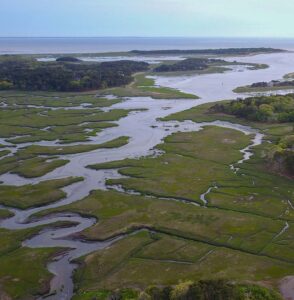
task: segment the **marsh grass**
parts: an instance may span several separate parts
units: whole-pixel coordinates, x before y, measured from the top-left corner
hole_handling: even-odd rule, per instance
[[[55,202],[61,199],[67,195],[60,189],[66,186],[83,180],[83,178],[75,177],[69,177],[67,178],[44,181],[34,185],[12,186],[4,185],[0,185],[0,203],[7,206],[12,207],[23,209],[27,209],[33,207],[40,206]]]
[[[151,78],[147,78],[146,76],[151,74],[144,74],[140,73],[135,76],[135,81],[128,85],[128,86],[109,89],[101,91],[101,95],[110,94],[114,95],[118,97],[150,97],[156,99],[198,99],[197,95],[185,93],[178,90],[166,87],[156,86],[155,84],[155,80]]]

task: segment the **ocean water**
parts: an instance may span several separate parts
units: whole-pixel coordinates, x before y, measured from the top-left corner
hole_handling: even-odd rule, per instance
[[[169,38],[165,38],[115,37],[80,38],[3,38],[0,38],[0,54],[35,54],[80,53],[91,53],[114,52],[137,50],[150,50],[173,49],[196,49],[219,48],[229,48],[234,47],[238,48],[247,47],[267,47],[280,48],[294,51],[294,38],[283,39],[281,38]]]

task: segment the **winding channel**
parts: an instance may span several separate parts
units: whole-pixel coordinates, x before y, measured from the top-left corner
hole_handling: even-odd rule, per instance
[[[294,66],[294,53],[280,53],[278,54],[262,55],[238,59],[244,61],[270,64],[269,69],[251,71],[246,69],[241,72],[236,70],[220,74],[211,74],[199,76],[164,77],[156,78],[156,84],[177,88],[185,92],[197,94],[202,99],[194,100],[153,100],[149,98],[130,98],[110,108],[133,109],[138,109],[138,111],[133,111],[126,117],[117,122],[118,127],[106,129],[93,138],[90,143],[102,143],[121,136],[129,136],[130,140],[128,144],[120,148],[95,150],[90,152],[71,155],[63,155],[62,158],[70,160],[68,164],[38,178],[29,179],[8,173],[0,176],[0,181],[7,185],[15,185],[36,184],[42,181],[73,176],[83,176],[85,181],[72,184],[62,189],[68,195],[62,200],[45,206],[23,210],[1,206],[13,212],[14,217],[0,221],[0,227],[12,230],[30,228],[42,225],[49,225],[59,221],[73,222],[73,224],[65,228],[45,228],[36,235],[23,242],[23,246],[32,248],[59,247],[71,249],[57,256],[48,265],[48,270],[55,275],[50,284],[50,294],[37,299],[68,300],[72,298],[74,289],[72,279],[73,272],[77,267],[73,260],[97,250],[106,248],[125,236],[121,235],[105,241],[90,242],[74,238],[74,235],[94,225],[98,220],[71,213],[54,214],[37,220],[30,218],[36,213],[70,204],[87,196],[92,190],[99,189],[105,190],[109,188],[105,184],[106,179],[122,177],[116,170],[92,170],[85,167],[92,164],[145,156],[156,155],[155,146],[162,142],[165,137],[175,132],[185,132],[201,130],[205,126],[214,125],[238,130],[248,135],[253,134],[252,144],[241,151],[243,155],[243,159],[231,166],[232,172],[238,171],[237,166],[251,157],[251,148],[262,142],[262,134],[249,127],[220,121],[200,123],[189,121],[179,122],[175,121],[163,122],[157,120],[172,113],[179,112],[197,105],[224,99],[233,99],[238,96],[231,91],[236,87],[259,81],[264,81],[281,78],[287,73],[293,72]],[[206,203],[206,195],[217,186],[212,186],[200,197],[205,207]],[[58,141],[48,142],[35,143],[36,144],[47,145],[55,145]],[[14,151],[18,149],[6,142],[7,148]],[[32,143],[19,145],[22,147]],[[239,98],[247,95],[238,95]],[[166,199],[171,201],[179,199]]]

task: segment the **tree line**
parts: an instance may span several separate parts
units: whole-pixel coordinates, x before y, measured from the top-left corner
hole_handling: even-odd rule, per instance
[[[82,61],[72,62],[69,58],[56,62],[39,62],[32,60],[8,58],[0,61],[0,89],[4,90],[11,89],[33,91],[59,91],[63,92],[70,91],[81,91],[97,89],[101,89],[129,84],[133,80],[132,75],[137,72],[148,70],[149,63],[125,60],[112,62],[94,63],[80,62]]]
[[[219,59],[196,58],[190,58],[177,62],[173,64],[162,64],[159,66],[153,69],[154,72],[166,72],[185,71],[191,71],[202,70],[206,69],[211,65],[216,64],[227,63],[223,60]]]
[[[235,101],[231,101],[225,104],[218,104],[214,105],[211,109],[212,111],[217,112],[225,113],[234,115],[238,117],[246,119],[250,121],[257,121],[262,122],[277,123],[294,122],[294,94],[287,94],[289,95],[279,96],[278,95],[272,96],[265,96],[251,97],[244,99],[239,99]]]

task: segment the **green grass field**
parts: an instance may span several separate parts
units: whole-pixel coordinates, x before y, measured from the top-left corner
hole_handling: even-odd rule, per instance
[[[124,146],[128,143],[129,137],[123,136],[110,141],[100,144],[83,144],[72,146],[41,146],[35,145],[29,146],[23,149],[19,150],[18,155],[21,157],[28,157],[38,155],[46,155],[51,156],[62,155],[75,154],[85,152],[93,151],[98,149],[109,148],[115,148]]]
[[[82,233],[84,238],[95,240],[102,240],[121,233],[130,233],[142,227],[149,230],[125,238],[104,251],[97,252],[82,259],[82,268],[76,273],[75,278],[78,295],[84,295],[107,289],[124,288],[128,287],[143,289],[150,285],[175,285],[181,280],[223,279],[241,282],[265,282],[270,286],[276,288],[280,279],[294,273],[293,232],[292,226],[294,215],[291,204],[284,199],[294,200],[293,181],[275,174],[268,172],[260,154],[260,149],[255,151],[255,156],[241,166],[239,173],[235,174],[229,169],[229,164],[238,161],[241,155],[239,151],[250,143],[250,137],[231,129],[209,126],[198,132],[174,134],[166,138],[164,143],[157,147],[166,152],[159,157],[120,161],[90,166],[95,169],[119,168],[119,172],[130,177],[121,179],[109,180],[108,184],[119,184],[127,190],[139,191],[142,195],[130,195],[113,191],[95,191],[87,198],[54,211],[71,211],[97,217],[99,222]],[[215,183],[218,187],[207,196],[207,208],[179,202],[174,199],[183,199],[201,204],[200,195]],[[291,226],[283,232],[286,222]],[[77,295],[76,299],[84,299]]]
[[[255,93],[272,91],[285,90],[290,90],[288,91],[294,90],[294,86],[288,85],[290,86],[278,86],[260,87],[255,87],[247,86],[237,87],[237,88],[233,90],[235,93]]]

